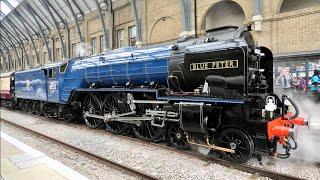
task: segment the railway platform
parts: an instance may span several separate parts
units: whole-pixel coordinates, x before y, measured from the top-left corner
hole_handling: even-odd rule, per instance
[[[62,163],[47,156],[43,153],[33,148],[10,136],[2,132],[1,133],[1,180],[24,179],[24,180],[47,179],[53,179],[58,180],[69,179],[86,180],[87,178]]]

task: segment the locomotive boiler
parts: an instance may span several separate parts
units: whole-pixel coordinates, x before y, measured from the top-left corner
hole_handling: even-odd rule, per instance
[[[188,149],[192,145],[210,148],[212,155],[217,153],[227,160],[239,163],[245,162],[254,155],[267,154],[285,158],[290,156],[291,150],[295,149],[297,144],[295,139],[296,127],[300,125],[307,125],[306,119],[298,116],[299,110],[288,94],[279,97],[273,93],[272,81],[273,73],[273,54],[268,48],[255,46],[251,33],[246,29],[237,30],[233,27],[225,27],[216,30],[212,36],[188,40],[171,45],[142,48],[125,48],[111,51],[96,56],[77,58],[63,62],[47,65],[34,70],[16,72],[15,82],[17,101],[20,107],[32,106],[31,111],[48,116],[57,116],[68,121],[80,113],[88,127],[93,128],[104,127],[109,131],[116,134],[126,134],[131,133],[138,138],[148,141],[159,141],[168,140],[172,146],[182,149]],[[32,80],[28,80],[27,73],[36,73]],[[278,143],[285,151],[281,153],[277,152]],[[33,86],[31,82],[42,84]],[[41,98],[37,92],[41,92]]]

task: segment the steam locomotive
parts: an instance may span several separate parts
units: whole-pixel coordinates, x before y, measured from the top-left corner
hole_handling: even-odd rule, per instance
[[[125,48],[114,50],[95,56],[74,58],[67,61],[48,64],[38,68],[14,72],[7,76],[2,76],[1,79],[8,78],[15,85],[9,87],[14,94],[9,96],[1,96],[3,102],[13,101],[16,106],[22,110],[49,117],[57,117],[66,121],[82,118],[87,126],[91,128],[105,127],[107,131],[117,134],[126,134],[131,133],[138,138],[147,141],[154,141],[167,140],[173,146],[180,149],[188,149],[192,145],[205,147],[218,154],[227,160],[238,163],[244,163],[254,155],[268,154],[282,158],[286,158],[290,156],[291,151],[297,147],[295,136],[298,126],[308,125],[307,119],[298,116],[299,110],[289,95],[285,94],[281,97],[273,94],[272,80],[273,74],[273,54],[268,48],[255,46],[252,35],[248,29],[238,29],[234,27],[225,27],[215,30],[209,37],[193,39],[187,39],[174,45],[149,47],[145,48]],[[279,145],[283,148],[284,152],[276,152]]]

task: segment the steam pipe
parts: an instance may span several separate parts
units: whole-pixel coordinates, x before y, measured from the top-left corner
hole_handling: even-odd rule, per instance
[[[292,99],[288,97],[285,95],[283,95],[282,98],[282,104],[283,102],[282,107],[282,118],[286,120],[289,120],[297,118],[299,114],[299,110],[297,106]],[[286,98],[293,106],[295,110],[295,114],[291,117],[285,117],[284,113],[285,107],[285,106],[284,102]]]

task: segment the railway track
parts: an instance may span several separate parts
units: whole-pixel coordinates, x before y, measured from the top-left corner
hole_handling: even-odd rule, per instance
[[[31,133],[35,134],[35,135],[53,142],[59,144],[72,150],[83,155],[91,158],[97,161],[102,163],[113,167],[119,170],[122,170],[126,172],[131,175],[141,178],[141,179],[152,180],[159,179],[151,175],[130,167],[105,158],[101,156],[94,154],[83,149],[76,147],[72,145],[46,135],[23,126],[0,118],[0,121],[8,124]]]
[[[200,159],[207,162],[220,164],[220,165],[231,168],[246,172],[260,176],[267,177],[273,179],[283,179],[294,180],[303,179],[301,178],[289,175],[282,173],[276,172],[262,168],[256,167],[251,166],[243,164],[237,164],[217,158],[203,155],[189,151],[182,151],[166,145],[157,143],[147,142],[131,137],[127,136],[123,136],[115,135],[109,132],[103,131],[98,131],[96,132],[102,133],[106,133],[112,136],[115,136],[131,140],[140,143],[144,145],[158,147],[156,148],[161,148],[174,152],[181,153],[190,157]],[[24,127],[20,125],[0,118],[0,120],[7,123],[17,127],[22,128],[28,131],[31,131],[35,133],[50,139],[54,139],[52,138],[37,132],[31,129]],[[72,148],[81,149],[65,143],[55,139],[53,140],[59,142],[57,143],[65,144],[71,147]],[[154,177],[150,176],[149,178],[147,177],[142,177],[145,179],[157,179]],[[82,150],[86,153],[92,154],[91,153],[84,150]],[[127,168],[135,171],[137,171],[129,167],[125,167]],[[50,119],[51,123],[57,120],[54,120]],[[79,127],[84,127],[81,125],[76,125]],[[99,156],[93,154],[93,156],[97,156],[99,159]],[[118,166],[122,166],[115,162]],[[104,159],[108,162],[109,160]],[[62,123],[65,124],[69,124],[67,123]]]

